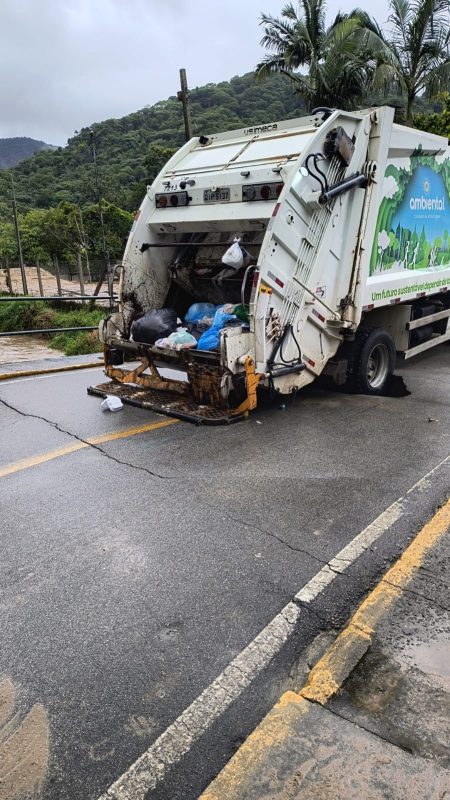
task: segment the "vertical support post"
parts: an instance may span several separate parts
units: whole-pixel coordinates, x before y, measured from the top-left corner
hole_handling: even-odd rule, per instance
[[[14,181],[11,173],[11,180],[13,196],[12,204],[15,232],[18,252],[19,264],[21,272],[23,292],[24,296],[28,294],[28,290],[25,267],[22,250],[21,243],[17,212],[17,208]]]
[[[55,269],[55,273],[57,285],[57,290],[58,296],[62,296],[61,280],[60,276],[60,272],[58,256],[56,254],[53,256],[53,260]]]
[[[92,283],[92,278],[90,268],[89,257],[87,249],[86,249],[85,253],[86,261],[86,268],[88,280],[88,282]]]
[[[111,274],[111,270],[109,253],[107,248],[105,232],[103,209],[103,200],[98,167],[94,134],[91,128],[90,133],[91,150],[94,169],[94,175],[97,195],[102,241],[102,249],[104,261],[104,266],[93,294],[97,296],[106,277],[108,288],[110,299],[110,309],[112,309],[112,297]]]
[[[185,138],[188,142],[193,136],[191,112],[187,82],[186,71],[185,69],[180,69],[180,79],[181,91],[178,91],[177,96],[178,100],[182,103],[185,131]]]
[[[84,284],[83,271],[83,267],[81,253],[79,250],[77,253],[77,263],[79,279],[80,287],[80,293],[83,297],[85,293]],[[85,300],[81,300],[82,304],[84,304]]]
[[[36,259],[36,268],[38,281],[39,289],[39,293],[41,297],[44,297],[44,293],[43,289],[42,278],[39,259]]]
[[[15,294],[14,293],[12,284],[10,267],[9,262],[9,258],[10,257],[6,256],[5,261],[6,280],[7,288],[8,288],[11,295]]]

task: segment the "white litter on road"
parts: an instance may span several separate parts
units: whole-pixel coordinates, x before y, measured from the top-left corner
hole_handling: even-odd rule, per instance
[[[115,396],[107,395],[105,399],[102,402],[100,407],[104,411],[109,411],[113,412],[121,410],[123,406],[121,399]]]

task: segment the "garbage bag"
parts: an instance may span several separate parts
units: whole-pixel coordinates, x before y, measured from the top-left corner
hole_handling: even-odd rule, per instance
[[[198,341],[198,349],[203,350],[214,350],[219,348],[220,336],[220,332],[227,323],[236,321],[237,317],[233,314],[225,310],[228,306],[220,306],[217,310],[214,317],[213,324],[208,330],[204,332]],[[231,309],[229,305],[227,309]]]
[[[205,318],[213,318],[216,310],[216,306],[210,303],[193,303],[188,310],[184,318],[186,323],[196,323],[201,321]]]
[[[147,312],[139,319],[134,321],[131,328],[132,339],[136,342],[141,342],[150,344],[154,344],[157,340],[168,336],[177,328],[177,314],[175,310],[171,308],[163,308],[161,309],[153,309]]]
[[[236,318],[234,311],[235,306],[232,304],[227,304],[218,308],[214,316],[212,327],[216,327],[220,329],[224,327],[226,323],[231,320],[235,320]]]
[[[220,336],[220,328],[216,328],[213,326],[206,331],[205,331],[199,339],[197,345],[198,349],[207,351],[216,350],[219,348]]]
[[[222,262],[227,266],[236,270],[240,269],[243,265],[244,261],[244,255],[239,243],[239,238],[235,238],[233,243],[224,254],[222,258]]]
[[[239,304],[235,306],[234,313],[238,319],[242,321],[247,323],[249,320],[248,314],[243,305]]]
[[[197,347],[197,339],[189,333],[186,328],[180,328],[172,333],[167,337],[160,339],[155,342],[155,346],[160,347],[174,349],[174,350],[187,349]]]

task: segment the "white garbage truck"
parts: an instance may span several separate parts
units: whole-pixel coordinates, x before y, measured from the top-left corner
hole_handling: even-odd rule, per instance
[[[119,309],[100,324],[100,337],[104,345],[105,372],[110,381],[88,390],[98,395],[117,394],[122,400],[174,416],[206,423],[230,422],[254,410],[261,387],[286,396],[326,374],[338,384],[351,383],[360,393],[383,394],[395,367],[396,356],[407,359],[450,339],[450,152],[447,139],[393,123],[394,109],[383,107],[354,112],[322,108],[303,118],[271,123],[191,139],[174,154],[148,189],[132,228],[123,258],[119,286]],[[197,302],[242,309],[241,318],[221,327],[215,349],[177,349],[140,341],[132,333],[133,323],[152,309],[174,308],[181,324],[189,308]],[[227,268],[221,258],[237,239],[243,256],[237,268]]]

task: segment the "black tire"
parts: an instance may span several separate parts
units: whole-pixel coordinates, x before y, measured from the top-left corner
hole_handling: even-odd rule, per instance
[[[386,389],[395,368],[396,351],[394,342],[389,332],[381,328],[361,329],[356,335],[352,376],[352,383],[355,390],[360,393],[372,395],[382,395]]]

